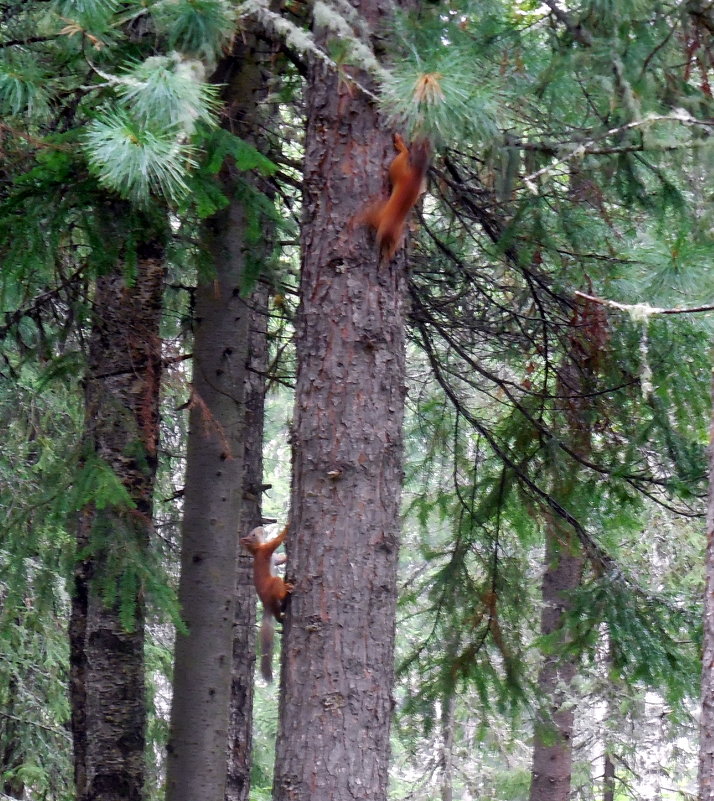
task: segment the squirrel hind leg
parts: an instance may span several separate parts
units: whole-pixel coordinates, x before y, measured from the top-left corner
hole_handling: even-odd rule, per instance
[[[379,226],[386,201],[377,201],[369,205],[361,212],[353,217],[349,223],[350,229],[363,226],[365,225],[377,230]]]

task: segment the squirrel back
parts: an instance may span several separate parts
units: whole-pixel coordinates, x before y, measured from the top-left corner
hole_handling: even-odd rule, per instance
[[[274,629],[273,618],[282,623],[287,599],[294,586],[273,573],[273,553],[284,540],[289,526],[285,526],[281,533],[275,538],[267,542],[263,542],[264,534],[262,527],[254,528],[247,536],[240,539],[240,544],[253,555],[253,578],[256,591],[263,604],[263,618],[261,626],[261,673],[267,682],[272,682],[272,659],[274,639]]]
[[[376,236],[382,258],[388,261],[392,259],[402,241],[406,218],[425,188],[425,177],[429,166],[430,156],[429,143],[425,140],[412,144],[411,152],[399,134],[394,134],[394,145],[398,153],[389,167],[389,176],[392,187],[390,197],[367,213],[366,221],[376,229]]]

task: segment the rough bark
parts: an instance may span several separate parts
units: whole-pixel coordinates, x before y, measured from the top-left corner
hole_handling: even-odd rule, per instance
[[[298,366],[293,436],[294,462],[291,527],[287,538],[288,578],[296,583],[284,627],[279,730],[273,795],[278,801],[380,799],[386,798],[392,698],[394,632],[399,524],[398,516],[402,471],[402,424],[404,397],[405,260],[401,251],[390,264],[380,264],[373,234],[357,222],[371,200],[387,196],[387,168],[394,155],[390,134],[380,128],[375,109],[360,91],[322,65],[314,64],[309,69],[304,189],[305,207],[302,248],[301,296],[296,335]],[[391,4],[372,0],[353,4],[374,31]]]
[[[121,266],[97,279],[85,396],[85,436],[88,449],[111,469],[134,504],[88,505],[80,512],[77,534],[78,561],[75,570],[70,627],[70,685],[77,799],[139,801],[142,797],[144,777],[145,704],[144,689],[144,620],[143,595],[140,583],[127,589],[123,554],[130,554],[138,567],[148,546],[152,524],[152,498],[157,461],[159,388],[161,369],[161,346],[159,328],[164,277],[163,247],[156,241],[139,244],[136,277],[128,284]],[[133,610],[133,625],[126,628],[127,609]]]
[[[193,365],[182,536],[179,599],[187,633],[177,632],[174,666],[174,689],[167,760],[167,801],[223,801],[225,791],[235,599],[238,523],[242,504],[244,393],[249,310],[239,291],[245,258],[245,216],[242,204],[234,199],[226,209],[212,218],[206,238],[215,268],[215,276],[200,283],[196,290]],[[237,179],[233,168],[226,168],[223,179],[230,198]]]
[[[699,801],[714,801],[714,380],[712,386],[713,409],[710,427],[708,489],[708,497],[706,523],[706,547],[703,647],[703,664],[701,686],[700,749],[699,760]]]

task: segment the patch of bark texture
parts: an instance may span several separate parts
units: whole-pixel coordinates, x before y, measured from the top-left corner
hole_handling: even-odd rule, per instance
[[[406,276],[403,250],[390,263],[380,263],[373,232],[359,222],[369,204],[388,195],[387,169],[395,154],[390,134],[383,129],[369,98],[321,65],[312,64],[308,79],[304,233],[302,247],[301,302],[297,324],[298,367],[294,424],[294,480],[290,529],[287,539],[288,579],[295,583],[283,637],[280,716],[274,794],[277,801],[379,799],[386,798],[391,714],[400,492],[402,480],[402,428],[405,370],[404,331]],[[391,4],[380,2],[353,3],[374,32],[385,19]]]
[[[85,433],[87,448],[110,468],[135,506],[125,503],[86,506],[80,513],[77,534],[79,560],[75,568],[70,631],[70,689],[77,798],[81,801],[139,801],[143,796],[146,710],[144,686],[144,608],[141,584],[127,585],[122,568],[123,553],[130,553],[137,562],[148,547],[152,523],[152,499],[157,461],[159,384],[161,371],[161,346],[159,331],[164,274],[163,248],[157,241],[139,245],[135,277],[128,283],[122,265],[97,279],[85,396],[86,414]]]

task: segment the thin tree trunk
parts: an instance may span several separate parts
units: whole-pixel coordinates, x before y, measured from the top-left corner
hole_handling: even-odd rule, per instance
[[[455,717],[455,694],[451,691],[443,700],[444,706],[442,713],[441,727],[442,735],[442,758],[441,801],[453,801],[453,752]]]
[[[256,596],[252,578],[252,557],[237,545],[238,553],[236,573],[231,686],[226,783],[226,801],[247,801],[250,786],[253,692],[256,643],[255,628]],[[249,311],[243,435],[244,457],[238,533],[244,534],[262,523],[263,425],[267,362],[268,287],[259,282],[247,301]],[[225,105],[224,127],[264,151],[269,150],[264,134],[275,108],[264,103],[270,87],[271,60],[275,55],[275,46],[257,38],[248,26],[235,41],[232,53],[221,61],[212,80],[223,87],[222,94]],[[259,211],[244,200],[239,228],[237,216],[223,218],[223,222],[234,224],[230,236],[242,239],[241,279],[247,270],[254,273],[263,268],[272,249],[274,238],[274,221],[263,216],[259,221],[260,241],[254,241],[247,232],[257,227],[255,220],[250,221]],[[256,174],[246,174],[241,178],[256,191],[271,197],[273,189],[267,180]],[[237,341],[232,346],[238,350],[245,349],[245,343]],[[224,266],[216,264],[219,275]],[[242,328],[235,333],[242,336]]]
[[[387,168],[394,155],[391,138],[380,126],[373,104],[346,80],[317,64],[311,64],[308,81],[301,294],[296,336],[298,367],[293,435],[294,475],[290,528],[287,539],[289,579],[295,582],[283,635],[280,711],[274,790],[276,801],[369,801],[386,798],[391,716],[400,494],[402,475],[402,424],[404,397],[405,262],[402,252],[391,262],[380,264],[373,234],[356,222],[372,200],[388,194]],[[372,30],[376,30],[386,4],[369,0],[354,4]]]
[[[710,426],[708,492],[706,527],[707,544],[706,549],[703,645],[703,662],[701,690],[700,746],[699,763],[699,801],[714,801],[714,377],[713,375],[712,394],[713,402],[712,418]]]
[[[577,657],[564,655],[562,648],[556,647],[554,652],[545,654],[538,676],[539,694],[547,706],[535,725],[530,801],[566,801],[570,798],[575,704],[571,696],[572,683],[577,671]],[[571,446],[584,458],[591,453],[591,403],[589,392],[603,356],[607,333],[606,319],[602,310],[597,304],[582,302],[575,309],[569,332],[569,351],[559,371],[557,396],[562,399],[566,435]],[[581,548],[571,527],[551,512],[545,516],[545,567],[542,589],[541,635],[557,639],[558,645],[566,644],[565,619],[572,606],[571,596],[581,583],[585,560]],[[577,471],[572,465],[561,466],[555,465],[554,493],[567,505],[578,480]]]
[[[611,756],[611,750],[614,740],[612,733],[613,727],[619,716],[617,710],[615,681],[613,667],[614,655],[612,639],[609,631],[607,637],[607,644],[606,665],[608,673],[608,682],[610,689],[607,699],[609,725],[604,726],[605,735],[604,740],[605,751],[603,773],[603,801],[614,801],[616,776],[615,765]]]
[[[233,199],[226,209],[212,218],[208,238],[216,276],[200,284],[196,291],[195,331],[193,353],[193,384],[190,409],[182,533],[179,599],[187,632],[177,632],[174,662],[174,691],[167,758],[166,801],[223,801],[225,795],[235,602],[238,523],[242,506],[245,373],[248,342],[248,307],[239,292],[245,257],[245,214],[242,204]],[[228,196],[233,198],[236,178],[232,167],[223,174]]]
[[[227,801],[246,801],[248,797],[252,750],[252,717],[256,637],[255,632],[256,610],[256,596],[253,584],[252,555],[239,552],[236,585],[236,603],[233,636],[233,660],[232,667],[226,796]],[[251,306],[249,344],[249,355],[246,378],[243,495],[239,530],[245,533],[262,523],[263,428],[264,424],[265,377],[267,367],[267,286],[261,285],[252,294],[249,301]]]
[[[80,513],[76,545],[82,558],[76,564],[70,626],[70,690],[75,757],[76,794],[79,800],[140,801],[143,791],[146,710],[144,692],[144,621],[143,594],[138,572],[145,564],[152,523],[152,498],[157,461],[159,388],[161,369],[161,346],[159,331],[164,276],[163,247],[155,241],[139,244],[136,277],[128,284],[121,266],[97,279],[85,396],[87,458],[97,458],[113,472],[133,505],[124,502],[89,504]],[[127,553],[134,562],[126,565]]]
[[[530,801],[568,801],[570,796],[574,710],[569,691],[577,670],[577,661],[558,652],[546,655],[538,675],[539,694],[548,701],[547,714],[537,721],[535,731]],[[563,630],[565,616],[571,607],[568,595],[580,585],[583,563],[583,557],[574,533],[564,524],[550,516],[546,524],[546,569],[544,574],[542,590],[543,608],[541,620],[541,634],[545,636],[554,635]]]
[[[25,792],[24,782],[18,776],[13,774],[25,761],[25,754],[19,734],[18,720],[15,716],[15,700],[18,690],[16,678],[11,675],[8,680],[7,689],[7,700],[3,711],[8,715],[2,721],[2,737],[3,745],[0,751],[0,764],[3,774],[2,788],[6,799],[23,799]]]
[[[615,795],[615,781],[616,777],[614,764],[610,756],[606,753],[604,761],[603,786],[603,801],[614,801]]]

